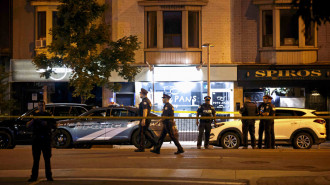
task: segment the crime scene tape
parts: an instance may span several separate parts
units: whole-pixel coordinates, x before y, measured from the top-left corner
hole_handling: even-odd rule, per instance
[[[112,120],[110,119],[117,120],[130,120],[135,121],[133,120],[148,119],[227,119],[225,120],[232,119],[245,119],[243,120],[250,119],[260,120],[279,119],[323,119],[330,119],[330,116],[229,116],[203,117],[155,117],[157,116],[149,117],[115,117],[109,116],[105,117],[101,116],[0,116],[0,118],[7,118],[11,119],[15,118],[24,119],[99,119]]]
[[[239,112],[232,112],[220,111],[216,111],[216,114],[239,114]],[[188,113],[195,114],[198,112],[196,111],[174,111],[174,113]],[[152,112],[157,113],[162,113],[162,111],[159,111],[151,110]]]

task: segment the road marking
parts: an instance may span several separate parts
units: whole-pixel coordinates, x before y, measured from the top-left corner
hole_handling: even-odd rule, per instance
[[[243,182],[228,182],[210,181],[201,181],[183,180],[171,180],[163,179],[165,180],[159,179],[131,179],[113,178],[56,178],[56,180],[67,180],[72,181],[79,180],[83,180],[102,181],[114,181],[133,182],[137,182],[141,181],[146,182],[160,182],[179,183],[185,183],[189,184],[193,183],[198,184],[206,184],[204,183],[211,184],[230,185],[247,185],[247,183]]]
[[[143,156],[135,156],[131,157],[126,157],[129,159],[176,159],[174,158],[183,159],[218,159],[231,158],[235,158],[233,157],[225,157],[219,156],[211,157],[213,156],[209,157],[205,157],[201,156],[202,157],[196,156],[161,156],[157,157]]]

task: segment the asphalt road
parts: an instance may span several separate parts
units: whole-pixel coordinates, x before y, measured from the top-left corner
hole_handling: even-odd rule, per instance
[[[198,150],[190,146],[185,147],[186,152],[181,155],[174,155],[175,149],[171,145],[162,150],[160,155],[150,153],[148,149],[143,153],[134,153],[134,147],[109,148],[75,149],[53,149],[52,165],[55,182],[46,182],[44,178],[43,161],[40,165],[40,180],[35,183],[27,183],[32,165],[31,146],[19,146],[12,150],[0,150],[0,185],[9,184],[27,184],[31,185],[50,184],[134,184],[157,184],[161,185],[170,184],[261,184],[311,184],[330,184],[330,143],[325,143],[321,145],[321,149],[314,148],[309,150],[296,150],[289,148],[283,148],[272,150],[254,150],[250,149],[226,150],[218,148],[211,150]]]

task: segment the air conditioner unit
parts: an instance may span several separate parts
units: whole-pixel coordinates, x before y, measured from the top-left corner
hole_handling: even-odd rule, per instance
[[[46,40],[36,40],[35,43],[35,47],[38,48],[42,48],[46,47]]]

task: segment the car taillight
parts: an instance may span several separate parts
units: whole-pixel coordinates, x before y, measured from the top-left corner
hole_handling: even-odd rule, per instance
[[[325,120],[320,119],[317,119],[313,121],[316,123],[323,124],[325,123]]]

